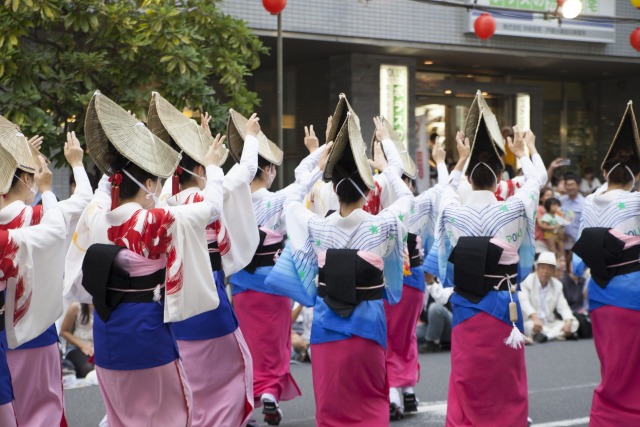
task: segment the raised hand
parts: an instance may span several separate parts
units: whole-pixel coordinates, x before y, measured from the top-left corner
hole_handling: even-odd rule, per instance
[[[376,130],[375,132],[377,141],[382,141],[385,139],[391,138],[388,130],[384,124],[383,119],[380,115],[380,117],[377,116],[373,118]]]
[[[327,122],[325,134],[325,140],[328,144],[329,134],[331,129],[332,121],[332,116],[329,116],[327,120]]]
[[[470,143],[469,139],[465,137],[465,133],[459,130],[456,135],[456,141],[457,149],[460,159],[465,161],[469,158],[470,154]]]
[[[37,151],[40,151],[40,148],[43,142],[43,137],[39,136],[40,135],[36,135],[34,136],[28,140],[29,145],[31,145],[31,147]]]
[[[508,145],[511,151],[519,158],[523,157],[525,154],[525,150],[524,135],[517,126],[513,126],[514,134],[514,138],[512,141],[511,137],[508,137],[507,140]]]
[[[46,159],[42,156],[39,156],[40,167],[35,171],[34,178],[39,191],[43,193],[46,191],[51,191],[52,187],[52,172],[48,168]]]
[[[260,126],[259,121],[260,120],[256,113],[253,113],[248,120],[245,126],[245,131],[246,135],[248,135],[256,137],[260,131],[261,130]]]
[[[436,164],[443,163],[445,162],[446,156],[446,152],[444,149],[443,145],[440,143],[436,142],[433,147],[431,155]]]
[[[321,155],[318,166],[320,170],[324,172],[328,159],[330,153],[333,146],[333,141],[331,141],[327,143],[327,147]]]
[[[75,132],[67,132],[67,140],[64,145],[64,155],[67,161],[71,167],[83,166],[83,159],[84,151],[80,145],[80,143],[76,136]]]
[[[538,153],[537,152],[537,151],[535,143],[535,134],[530,130],[528,130],[524,132],[524,141],[527,148],[531,156]]]
[[[224,154],[224,150],[222,150],[222,144],[227,137],[224,135],[217,134],[205,157],[205,166],[214,165],[219,165],[223,158]]]
[[[205,112],[201,117],[201,126],[203,130],[207,135],[212,136],[211,130],[209,124],[211,117],[208,113],[209,112]]]
[[[310,127],[305,126],[304,128],[305,134],[304,143],[306,147],[309,151],[309,153],[313,153],[317,149],[319,148],[319,141],[315,133],[312,125],[308,126]]]
[[[376,140],[374,143],[374,156],[373,154],[374,159],[369,159],[368,161],[372,168],[381,172],[389,165],[383,151],[382,144],[380,140]]]

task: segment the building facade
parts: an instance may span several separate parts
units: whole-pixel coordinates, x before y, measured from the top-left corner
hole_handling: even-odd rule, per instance
[[[557,157],[569,158],[576,173],[588,166],[598,169],[629,98],[640,103],[640,54],[629,44],[629,36],[639,22],[612,22],[605,17],[640,18],[640,12],[627,0],[583,0],[583,14],[601,18],[587,22],[537,18],[529,12],[555,9],[555,0],[477,0],[479,6],[509,7],[509,13],[493,12],[497,25],[496,34],[485,42],[473,33],[473,22],[481,11],[410,0],[290,0],[282,14],[284,45],[284,115],[285,181],[293,179],[293,169],[305,152],[303,127],[312,123],[321,135],[341,92],[345,93],[360,118],[364,139],[369,140],[374,129],[371,117],[381,113],[390,118],[419,163],[425,163],[426,140],[434,133],[444,142],[451,157],[455,158],[455,132],[463,127],[467,110],[477,89],[484,93],[501,126],[518,125],[536,132],[543,157],[547,163]],[[262,100],[259,112],[263,129],[274,140],[276,134],[276,17],[269,14],[258,0],[227,0],[221,5],[225,12],[245,20],[272,50],[249,81]]]

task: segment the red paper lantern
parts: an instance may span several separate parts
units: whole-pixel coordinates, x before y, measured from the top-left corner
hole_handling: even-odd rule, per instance
[[[640,27],[638,27],[631,33],[630,38],[630,43],[633,48],[639,51],[640,51]]]
[[[262,0],[263,5],[265,9],[273,15],[278,15],[285,8],[286,4],[286,0]]]
[[[496,28],[496,22],[494,18],[488,13],[483,13],[474,21],[474,30],[477,36],[482,40],[486,40],[493,36],[495,32]]]

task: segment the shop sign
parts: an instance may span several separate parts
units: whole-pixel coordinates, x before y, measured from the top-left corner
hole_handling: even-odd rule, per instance
[[[556,8],[556,0],[477,0],[476,4],[479,6],[514,9],[518,11],[491,12],[496,21],[496,35],[505,35],[521,37],[527,37],[590,42],[615,43],[615,26],[613,22],[605,20],[592,22],[564,19],[559,24],[557,19],[544,19],[543,15],[531,13],[548,11],[553,12]],[[615,0],[583,0],[582,15],[609,17],[615,16]],[[466,32],[474,32],[473,24],[482,11],[472,10],[468,15]]]
[[[395,131],[401,138],[406,148],[407,144],[407,129],[409,104],[408,95],[408,67],[395,65],[380,65],[380,114],[383,116],[392,124]]]

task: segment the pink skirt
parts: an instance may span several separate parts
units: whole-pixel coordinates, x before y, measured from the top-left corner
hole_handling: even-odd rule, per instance
[[[14,409],[14,404],[15,403],[11,402],[0,406],[0,425],[4,427],[16,427],[18,426]]]
[[[14,407],[16,419],[21,427],[38,427],[46,425],[67,425],[64,416],[64,410],[63,391],[60,354],[58,344],[54,343],[45,347],[16,350],[10,350],[6,351],[7,361],[11,373],[14,398]]]
[[[234,309],[250,351],[253,363],[253,387],[255,406],[261,407],[260,396],[265,393],[272,394],[279,401],[291,400],[300,395],[300,391],[290,372],[291,346],[291,299],[249,290],[234,296]]]
[[[179,427],[192,426],[192,394],[182,365],[179,359],[165,365],[153,368],[136,370],[111,370],[95,366],[100,388],[106,408],[108,423],[109,427],[154,426]]]
[[[184,369],[190,385],[193,396],[193,426],[241,427],[245,425],[253,410],[253,396],[252,363],[248,348],[239,327],[233,333],[214,339],[189,341],[177,340]]]
[[[389,305],[386,300],[384,304],[387,323],[387,344],[386,361],[387,373],[390,387],[412,387],[416,385],[419,379],[420,373],[416,332],[417,322],[424,303],[424,293],[410,286],[403,286],[401,301],[394,305]]]
[[[390,425],[388,388],[389,387],[385,371],[385,350],[374,341],[354,336],[348,339],[332,342],[311,345],[313,383],[316,407],[316,423],[318,427],[382,427]]]
[[[610,306],[604,306],[591,311],[595,347],[601,364],[601,382],[594,392],[590,417],[590,427],[613,426],[640,426],[640,311]]]
[[[527,379],[524,352],[524,347],[516,350],[504,345],[504,339],[511,333],[512,326],[485,313],[480,313],[455,326],[452,331],[451,366],[446,423],[447,427],[475,426],[480,427],[527,427],[528,407]]]

